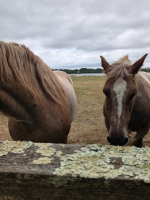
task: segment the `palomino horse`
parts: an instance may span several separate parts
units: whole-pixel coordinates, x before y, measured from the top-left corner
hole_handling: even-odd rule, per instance
[[[147,55],[146,53],[143,57],[133,64],[130,63],[132,62],[128,59],[128,55],[123,57],[116,62],[110,65],[105,59],[105,58],[101,56],[101,60],[103,69],[107,76],[107,79],[103,89],[103,91],[106,96],[104,104],[103,111],[105,119],[105,123],[108,131],[107,141],[113,145],[118,145],[122,146],[126,144],[128,140],[128,130],[132,131],[136,131],[136,137],[135,135],[134,145],[138,147],[142,147],[142,140],[149,130],[150,126],[150,74],[143,72],[139,72],[140,69]]]
[[[5,43],[0,41],[0,112],[9,118],[8,125],[10,134],[13,140],[40,142],[63,143],[67,143],[67,137],[70,130],[71,124],[75,116],[76,110],[76,98],[71,79],[66,73],[60,71],[54,72],[37,56],[33,54],[30,50],[23,45],[19,45],[15,43]]]

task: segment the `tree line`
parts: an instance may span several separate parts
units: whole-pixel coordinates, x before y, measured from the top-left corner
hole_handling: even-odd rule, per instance
[[[90,73],[104,73],[103,70],[104,69],[98,68],[95,69],[91,68],[83,68],[79,69],[59,69],[61,71],[63,71],[67,73],[68,74],[75,74]],[[141,71],[150,72],[150,68],[144,68],[142,69],[141,70]],[[54,71],[58,70],[58,69],[53,69],[53,71]]]
[[[58,70],[63,71],[67,73],[68,74],[75,74],[90,73],[103,73],[103,69],[99,68],[95,69],[89,68],[82,68],[80,69],[60,69]],[[56,69],[53,70],[56,71]]]

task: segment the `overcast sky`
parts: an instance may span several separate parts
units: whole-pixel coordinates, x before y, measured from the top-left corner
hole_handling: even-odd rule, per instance
[[[144,66],[150,66],[150,0],[0,0],[0,40],[7,42],[16,42],[20,44],[24,44],[32,50],[35,54],[39,56],[53,69],[70,68],[77,68],[88,67],[93,68],[101,66],[100,55],[104,56],[108,62],[116,61],[121,57],[129,53],[129,58],[134,62],[147,53],[149,54],[145,61]]]

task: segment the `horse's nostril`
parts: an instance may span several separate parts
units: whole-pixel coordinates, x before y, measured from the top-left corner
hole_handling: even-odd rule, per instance
[[[110,141],[110,137],[108,136],[107,135],[107,139],[110,144],[111,142]]]
[[[128,138],[125,138],[124,145],[128,142]]]

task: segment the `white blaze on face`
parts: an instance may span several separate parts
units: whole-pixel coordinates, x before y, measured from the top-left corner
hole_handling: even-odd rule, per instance
[[[114,83],[113,90],[115,91],[118,105],[118,109],[116,110],[118,110],[117,115],[118,113],[118,127],[120,122],[119,120],[122,113],[122,102],[124,94],[126,90],[127,85],[126,81],[125,81],[121,78],[120,78]]]

